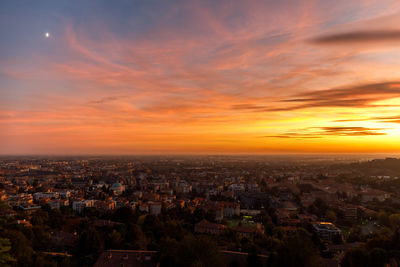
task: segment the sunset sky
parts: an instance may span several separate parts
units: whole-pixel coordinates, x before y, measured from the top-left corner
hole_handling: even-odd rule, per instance
[[[1,0],[0,8],[0,154],[109,154],[174,153],[319,153],[400,152],[400,0],[334,0],[319,1],[307,0],[219,1],[93,0],[35,1]]]

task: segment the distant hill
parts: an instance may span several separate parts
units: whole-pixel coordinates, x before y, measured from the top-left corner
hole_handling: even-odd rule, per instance
[[[371,161],[356,163],[349,164],[349,167],[364,174],[369,175],[381,175],[400,176],[400,159],[394,158],[388,158],[384,159],[376,159]]]

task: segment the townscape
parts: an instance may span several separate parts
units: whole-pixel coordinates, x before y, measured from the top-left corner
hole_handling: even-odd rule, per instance
[[[357,266],[384,266],[388,264],[399,264],[400,246],[400,159],[391,158],[362,161],[291,157],[235,156],[170,156],[104,157],[15,157],[1,157],[0,164],[1,240],[0,260],[2,265],[35,266],[137,266],[249,266]]]

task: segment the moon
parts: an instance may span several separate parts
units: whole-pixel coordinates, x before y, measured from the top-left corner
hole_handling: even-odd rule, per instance
[[[50,37],[50,33],[48,32],[46,32],[45,35],[46,38],[49,38]]]

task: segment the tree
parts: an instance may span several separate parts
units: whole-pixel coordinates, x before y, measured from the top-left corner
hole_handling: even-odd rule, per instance
[[[104,243],[103,236],[94,228],[90,227],[87,229],[83,230],[80,236],[80,237],[77,248],[77,254],[82,257],[86,257],[81,259],[87,260],[86,264],[93,264],[93,263],[104,248]]]
[[[34,212],[32,216],[31,223],[34,225],[41,225],[47,222],[49,218],[48,213],[47,211],[39,209],[35,213]]]
[[[164,241],[161,247],[161,266],[200,266],[215,267],[223,265],[223,261],[216,243],[210,239],[206,237],[202,237],[196,238],[191,235],[186,235],[182,241],[178,243],[174,240],[168,239]]]
[[[374,249],[370,251],[370,266],[382,267],[385,266],[388,261],[388,253],[386,250],[379,248],[374,248]]]
[[[124,207],[118,208],[114,213],[112,216],[112,219],[118,222],[127,223],[133,220],[134,218],[134,214],[132,208],[125,206]]]
[[[257,250],[254,248],[252,248],[248,255],[247,260],[247,265],[253,267],[261,267],[262,265],[262,263],[259,257],[258,258]]]
[[[51,209],[48,213],[48,214],[51,219],[48,223],[51,228],[57,229],[61,229],[62,226],[65,225],[65,220],[64,216],[60,210],[58,209]]]
[[[50,232],[48,228],[50,227],[42,225],[36,225],[38,226],[33,226],[32,230],[34,234],[33,242],[33,248],[36,250],[44,251],[48,249],[50,244]]]
[[[11,247],[10,254],[17,260],[18,266],[31,266],[32,261],[32,257],[34,253],[34,252],[27,239],[21,232],[12,230],[7,230],[4,232],[4,236],[8,238],[11,242]]]
[[[343,258],[341,262],[341,266],[344,267],[364,267],[369,266],[370,263],[369,254],[367,250],[363,248],[356,248],[348,251]]]
[[[113,229],[113,231],[109,233],[108,233],[107,237],[110,242],[110,248],[114,249],[118,249],[119,248],[122,241],[122,239],[121,235],[117,230]]]
[[[361,227],[359,225],[355,225],[349,229],[349,235],[347,239],[347,242],[353,242],[360,241],[361,239],[362,234],[361,233]]]
[[[40,253],[36,253],[34,256],[33,261],[33,266],[36,267],[57,267],[57,262],[48,257]]]
[[[161,245],[160,262],[160,266],[165,267],[172,267],[177,266],[179,260],[178,257],[178,249],[179,243],[175,240],[170,238],[166,238],[166,239],[161,240]]]
[[[239,267],[239,264],[237,260],[236,259],[234,260],[229,263],[229,267]]]
[[[390,226],[390,223],[389,216],[386,212],[382,211],[380,211],[377,216],[378,218],[379,225],[380,224],[386,226]]]
[[[389,217],[389,221],[391,228],[395,231],[400,229],[400,214],[398,213],[394,214],[391,214]]]
[[[373,237],[369,239],[366,245],[367,249],[372,249],[376,247],[384,248],[388,249],[392,247],[394,247],[398,244],[393,244],[394,238],[396,238],[396,235],[393,235],[393,233],[390,228],[386,227],[382,227],[378,230],[373,232],[374,233],[370,236]]]
[[[327,221],[330,222],[335,223],[337,219],[336,213],[334,212],[335,211],[329,210],[327,211],[325,216]]]
[[[301,228],[297,230],[296,234],[287,236],[278,250],[276,256],[271,258],[271,266],[284,266],[288,267],[309,266],[321,266],[319,252],[314,244],[311,239],[311,234],[304,229]]]
[[[327,210],[328,210],[328,206],[325,202],[325,201],[320,198],[316,198],[316,199],[313,204],[314,204],[314,205],[317,209],[317,215],[321,217],[326,214]]]
[[[0,266],[10,266],[10,264],[16,261],[10,254],[11,247],[11,243],[9,239],[5,238],[0,238]]]
[[[147,243],[148,243],[146,237],[139,226],[135,224],[130,224],[128,225],[127,234],[125,240],[126,244],[125,244],[128,249],[146,249]]]

